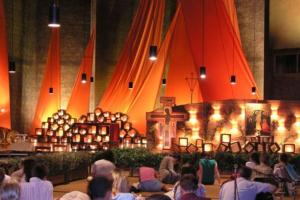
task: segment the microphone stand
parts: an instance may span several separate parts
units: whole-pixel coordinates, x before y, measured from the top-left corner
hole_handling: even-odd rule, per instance
[[[238,165],[236,164],[234,164],[234,200],[237,200],[237,195],[238,197],[237,192],[237,186],[238,188],[237,183],[237,171]]]

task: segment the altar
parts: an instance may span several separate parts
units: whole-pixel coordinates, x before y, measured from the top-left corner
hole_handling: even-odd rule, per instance
[[[175,99],[172,100],[173,104],[168,106],[163,102],[162,108],[147,113],[147,136],[149,148],[160,150],[179,151],[184,151],[188,152],[197,151],[214,151],[245,152],[249,153],[255,151],[275,153],[285,152],[290,153],[299,152],[300,142],[300,103],[295,101],[279,101],[229,100],[180,105],[175,105]],[[170,112],[166,112],[166,106]],[[170,134],[166,134],[166,128]]]

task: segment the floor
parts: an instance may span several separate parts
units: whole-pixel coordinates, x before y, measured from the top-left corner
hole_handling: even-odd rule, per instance
[[[54,187],[54,197],[57,198],[58,198],[67,193],[71,191],[79,191],[86,192],[87,184],[87,180],[79,180],[69,183],[70,184],[61,185]],[[219,186],[217,185],[207,185],[206,188],[207,193],[207,197],[212,198],[210,199],[215,200],[219,199]],[[129,177],[129,182],[132,183],[136,182],[138,179],[135,177]],[[296,199],[300,199],[300,188],[297,190],[299,191],[297,196]],[[152,193],[143,193],[142,196],[148,196]],[[285,197],[284,200],[289,200],[293,198],[287,197]],[[222,181],[225,181],[225,179],[222,179]]]

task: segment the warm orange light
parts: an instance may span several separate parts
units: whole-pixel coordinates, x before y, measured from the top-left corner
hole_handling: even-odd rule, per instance
[[[204,142],[203,147],[204,152],[212,152],[213,150],[213,145],[210,143],[205,143]]]
[[[186,138],[180,137],[179,140],[179,146],[188,146],[188,138]]]
[[[295,153],[295,144],[284,144],[283,149],[284,152],[287,153]]]
[[[101,135],[106,135],[107,133],[107,127],[103,126],[105,127],[101,127]]]
[[[224,143],[230,143],[231,141],[231,135],[229,134],[221,134],[221,142]]]
[[[59,128],[58,133],[57,131],[57,136],[60,137],[62,137],[64,135],[64,131],[63,128]]]
[[[42,134],[42,129],[38,128],[37,128],[35,133],[37,133],[35,134],[41,136]]]

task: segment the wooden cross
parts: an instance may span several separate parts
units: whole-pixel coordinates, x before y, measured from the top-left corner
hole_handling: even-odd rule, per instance
[[[176,112],[172,112],[172,107],[175,103],[175,98],[171,96],[172,100],[167,100],[166,98],[168,97],[163,97],[163,100],[161,97],[161,103],[163,103],[163,109],[161,110],[156,111],[152,112],[148,112],[146,116],[148,122],[149,121],[154,121],[159,123],[159,136],[162,138],[163,142],[163,149],[170,149],[171,147],[171,140],[172,138],[176,138],[177,122],[184,121],[188,120],[188,115],[185,113]]]

